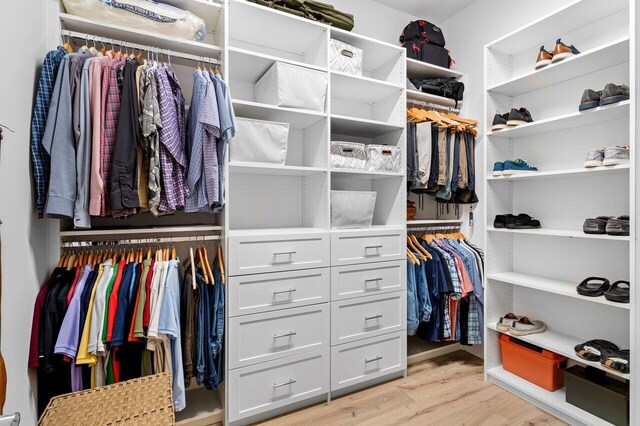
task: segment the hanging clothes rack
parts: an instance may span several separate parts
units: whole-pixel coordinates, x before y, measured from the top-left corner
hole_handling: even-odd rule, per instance
[[[451,231],[459,231],[461,228],[461,224],[436,225],[431,225],[411,226],[409,223],[407,226],[407,232],[412,233],[418,232],[421,233],[445,233]]]
[[[107,237],[101,237],[99,240],[95,239],[90,239],[79,241],[73,241],[61,242],[61,248],[89,248],[101,246],[128,245],[146,245],[172,243],[186,243],[190,242],[195,243],[199,242],[216,241],[222,240],[220,235],[202,235],[204,236],[178,237],[164,237],[152,238],[130,239],[122,239],[118,238],[110,239]]]

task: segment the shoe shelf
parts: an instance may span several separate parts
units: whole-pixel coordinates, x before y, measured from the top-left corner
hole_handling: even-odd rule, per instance
[[[583,52],[575,56],[537,70],[533,70],[523,75],[512,78],[489,88],[489,92],[512,96],[517,96],[588,74],[629,61],[629,52],[630,40],[628,36],[610,42],[596,48]]]
[[[631,375],[618,372],[604,367],[598,362],[590,362],[579,357],[575,354],[574,347],[580,343],[584,343],[587,339],[582,339],[571,336],[552,330],[548,329],[541,333],[522,336],[512,336],[525,342],[538,346],[566,357],[579,363],[597,368],[615,376],[629,380]],[[491,323],[487,325],[489,329],[504,334],[509,334],[509,333],[498,330],[495,323]]]
[[[540,135],[548,133],[601,123],[609,122],[614,120],[628,118],[630,110],[630,101],[624,101],[619,103],[591,109],[581,112],[577,111],[570,113],[541,120],[526,124],[488,133],[487,135],[493,139],[513,139]]]
[[[487,275],[487,279],[491,281],[504,283],[529,288],[562,296],[574,298],[588,302],[605,305],[624,310],[630,310],[630,304],[613,302],[608,300],[603,296],[597,297],[589,297],[578,294],[576,290],[578,283],[571,282],[533,275],[514,272],[505,272]]]
[[[587,234],[579,230],[567,230],[543,228],[533,229],[512,229],[489,227],[486,230],[491,233],[501,233],[517,235],[532,235],[556,237],[590,239],[615,241],[630,242],[630,236],[617,236],[597,234]]]
[[[408,58],[406,60],[407,77],[414,79],[442,78],[450,77],[458,79],[462,78],[463,74],[457,71],[438,66],[417,60]]]
[[[625,165],[605,166],[589,168],[580,168],[548,171],[530,172],[508,176],[489,176],[486,181],[493,182],[503,181],[507,182],[557,178],[563,178],[597,176],[615,175],[629,173],[630,165]]]
[[[598,426],[610,425],[611,424],[577,407],[566,402],[566,397],[564,388],[558,390],[554,392],[550,392],[531,383],[505,370],[500,366],[487,370],[487,376],[490,381],[499,386],[532,403],[541,407],[556,416],[572,424],[580,424]]]

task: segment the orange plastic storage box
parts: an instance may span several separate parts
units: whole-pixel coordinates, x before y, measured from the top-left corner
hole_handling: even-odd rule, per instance
[[[546,350],[504,334],[501,334],[500,340],[503,368],[508,371],[520,377],[545,389],[552,392],[564,387],[564,369],[566,365],[567,358],[550,351]]]

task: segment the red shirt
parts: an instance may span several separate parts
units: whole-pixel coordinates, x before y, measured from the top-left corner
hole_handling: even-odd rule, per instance
[[[152,260],[147,278],[147,282],[145,283],[146,295],[145,304],[143,314],[143,327],[148,327],[150,320],[150,304],[151,286],[153,274],[154,267],[156,262]]]
[[[48,292],[52,278],[56,274],[55,270],[51,276],[40,290],[35,300],[30,341],[30,345],[28,361],[28,367],[33,368],[37,368],[39,365],[39,342],[40,320],[41,314],[46,296]]]
[[[81,273],[84,268],[84,264],[83,266],[77,267],[75,273],[74,279],[72,284],[67,294],[66,299],[66,303],[67,307],[68,307],[70,303],[73,296],[74,291],[79,280],[82,274]]]

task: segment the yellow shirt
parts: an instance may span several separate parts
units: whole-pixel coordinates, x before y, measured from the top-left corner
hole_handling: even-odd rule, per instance
[[[95,283],[93,287],[86,317],[76,359],[76,365],[88,364],[92,366],[96,364],[97,358],[96,356],[88,352],[88,344],[91,325],[93,306],[99,282],[103,272],[103,266],[100,265]]]

